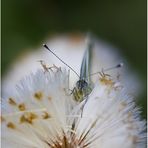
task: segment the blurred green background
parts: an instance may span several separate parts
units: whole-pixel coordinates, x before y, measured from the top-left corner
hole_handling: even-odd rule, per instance
[[[142,96],[141,95],[138,103],[142,108],[143,112],[142,114],[145,119],[146,117],[146,74],[147,64],[146,66],[147,44],[146,38],[147,30],[147,21],[146,10],[147,0],[105,0],[107,1],[92,0],[88,1],[88,0],[48,0],[2,0],[2,77],[9,67],[10,63],[14,60],[26,49],[34,49],[41,44],[44,39],[48,36],[55,33],[76,32],[84,32],[91,31],[97,36],[103,40],[109,42],[119,48],[128,60],[132,66],[136,69],[143,81],[143,86],[145,89]]]

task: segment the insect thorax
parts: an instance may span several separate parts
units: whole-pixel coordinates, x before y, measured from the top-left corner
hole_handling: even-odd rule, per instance
[[[91,90],[92,90],[88,83],[83,79],[79,79],[81,80],[77,81],[76,86],[74,89],[73,94],[75,100],[79,102],[83,101],[85,98],[86,97],[90,94]]]

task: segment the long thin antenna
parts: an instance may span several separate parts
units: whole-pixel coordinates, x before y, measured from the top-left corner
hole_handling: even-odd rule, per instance
[[[116,66],[108,68],[102,71],[106,72],[104,71],[110,71],[110,70],[123,67],[124,64],[122,63],[117,64]]]
[[[103,72],[110,71],[110,70],[123,67],[124,64],[122,63],[117,64],[116,66],[108,68],[103,70]],[[99,71],[100,72],[96,72],[94,73],[89,75],[89,77],[93,75],[95,75],[101,72]]]
[[[44,47],[48,50],[56,57],[64,64],[68,67],[80,78],[80,77],[76,71],[66,63],[59,57],[50,49],[49,48],[46,44],[43,44]]]

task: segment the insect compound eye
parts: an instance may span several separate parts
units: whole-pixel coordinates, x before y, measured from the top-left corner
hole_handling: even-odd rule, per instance
[[[82,87],[84,88],[88,86],[88,83],[84,80],[82,80]]]
[[[78,89],[82,89],[88,86],[88,83],[84,80],[83,79],[78,81],[77,81],[76,85]]]

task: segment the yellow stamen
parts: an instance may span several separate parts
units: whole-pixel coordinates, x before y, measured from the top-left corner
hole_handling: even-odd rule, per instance
[[[33,113],[29,112],[28,112],[24,114],[20,117],[20,123],[27,123],[32,124],[34,119],[38,118],[37,117],[37,115]]]
[[[37,91],[34,95],[34,96],[37,100],[41,100],[43,98],[43,94],[40,90],[38,93]]]
[[[14,99],[10,97],[8,101],[9,103],[10,104],[15,106],[16,105],[18,104],[14,101]]]
[[[24,103],[20,104],[19,103],[18,107],[20,111],[24,111],[26,108]]]
[[[15,123],[9,122],[8,121],[7,127],[13,129],[14,129],[17,127],[13,124]]]
[[[47,112],[44,112],[43,116],[42,114],[43,119],[47,119],[51,117]]]

